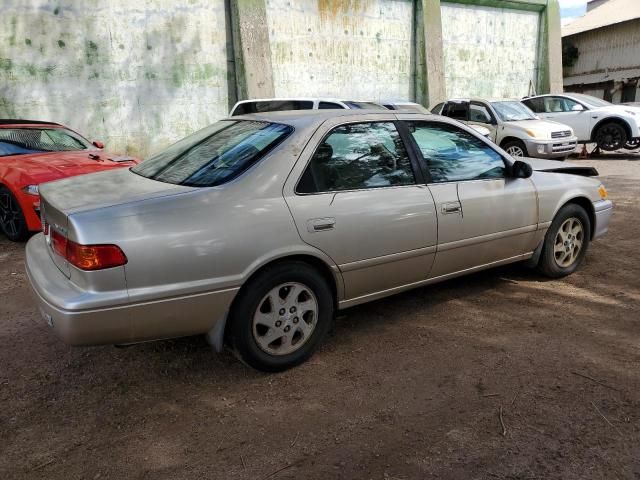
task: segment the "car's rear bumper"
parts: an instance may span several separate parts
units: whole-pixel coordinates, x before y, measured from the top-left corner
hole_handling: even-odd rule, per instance
[[[101,292],[83,291],[66,278],[51,260],[42,235],[36,235],[28,242],[26,250],[26,271],[35,296],[40,313],[43,319],[64,342],[74,345],[124,344],[205,333],[213,328],[217,321],[223,319],[238,289],[234,288],[217,291],[132,304],[106,305],[99,308],[84,308],[85,305],[100,303],[98,297],[113,297],[113,292]]]
[[[609,223],[613,213],[613,203],[608,200],[602,200],[594,203],[595,217],[595,223],[592,237],[594,240],[604,235],[608,232]]]

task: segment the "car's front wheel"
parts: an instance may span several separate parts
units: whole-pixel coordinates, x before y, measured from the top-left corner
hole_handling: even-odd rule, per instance
[[[29,233],[23,212],[17,200],[12,193],[7,187],[0,185],[0,230],[12,241],[21,241],[26,239]]]
[[[297,261],[277,264],[260,272],[243,287],[235,300],[230,316],[228,340],[237,356],[248,365],[259,370],[270,372],[282,371],[300,364],[308,359],[320,344],[329,330],[334,313],[334,301],[332,292],[323,276],[309,264]]]
[[[596,143],[601,150],[608,151],[614,151],[623,148],[627,142],[627,135],[625,129],[620,124],[613,122],[602,124],[595,133],[595,139]]]
[[[538,268],[545,275],[552,278],[559,278],[573,273],[580,265],[587,251],[591,236],[591,227],[589,217],[583,207],[576,204],[568,204],[561,208],[554,219],[545,237],[542,254]]]
[[[508,154],[515,158],[524,157],[529,156],[525,145],[522,141],[518,140],[511,140],[504,143],[502,147]]]

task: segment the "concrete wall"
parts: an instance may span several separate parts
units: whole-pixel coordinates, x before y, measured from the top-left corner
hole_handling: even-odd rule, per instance
[[[530,81],[537,87],[540,13],[533,11],[528,11],[452,3],[442,3],[442,25],[446,92],[448,97],[467,96],[520,98],[528,93]]]
[[[137,154],[157,150],[228,113],[227,54],[224,0],[147,0],[140,2],[125,0],[30,0],[3,0],[0,18],[0,117],[18,117],[53,120],[67,124],[94,139],[103,140],[111,150]]]
[[[111,150],[144,156],[226,115],[235,99],[275,96],[327,96],[375,100],[392,99],[417,100],[428,106],[449,96],[519,96],[527,93],[530,78],[536,78],[538,92],[561,90],[559,15],[557,0],[451,0],[441,5],[441,0],[144,0],[3,0],[0,18],[0,117],[17,117],[52,120],[68,124],[94,139],[103,140]]]
[[[393,98],[402,99],[413,98],[413,73],[412,56],[413,34],[413,1],[406,0],[267,0],[267,15],[272,61],[275,96],[328,96],[361,99],[378,100]]]

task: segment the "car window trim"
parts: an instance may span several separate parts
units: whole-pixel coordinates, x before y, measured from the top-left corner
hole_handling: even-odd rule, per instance
[[[489,178],[483,179],[479,178],[471,179],[455,180],[444,182],[434,182],[432,178],[425,159],[415,139],[411,134],[408,125],[405,125],[406,130],[409,134],[416,150],[416,155],[419,155],[418,160],[422,159],[421,168],[425,170],[425,179],[428,179],[426,185],[438,185],[474,181],[506,180],[510,175],[512,165],[499,151],[495,149],[493,145],[486,141],[484,137],[472,133],[472,135],[483,142],[499,156],[503,162],[505,171],[503,176],[499,178]],[[440,122],[436,120],[423,120],[418,119],[414,120],[402,120],[402,122],[420,122],[428,124],[445,125],[463,131],[467,133],[471,133],[457,126],[447,122]]]
[[[419,180],[423,175],[417,176],[421,169],[416,170],[414,160],[398,125],[400,121],[392,119],[388,120],[367,120],[361,121],[357,120],[344,122],[334,126],[322,136],[320,141],[315,146],[309,158],[296,181],[293,191],[295,195],[300,196],[335,194],[347,192],[354,192],[376,190],[395,188],[413,187],[423,185]],[[319,192],[302,193],[297,191],[302,178],[306,172],[318,149],[333,131],[338,128],[348,125],[361,124],[365,123],[393,123],[404,145],[410,160],[411,167],[414,177],[414,183],[409,185],[394,185],[344,190],[334,190]]]

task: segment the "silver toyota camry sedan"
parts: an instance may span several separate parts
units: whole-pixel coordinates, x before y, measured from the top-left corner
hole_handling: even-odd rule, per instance
[[[444,117],[414,113],[325,110],[310,112],[279,112],[241,116],[219,122],[193,134],[135,167],[52,182],[40,187],[43,232],[31,238],[26,248],[26,267],[43,319],[64,341],[74,345],[125,344],[205,333],[217,351],[227,345],[248,365],[266,371],[284,370],[308,359],[326,335],[337,310],[476,271],[523,260],[550,277],[561,277],[577,270],[591,241],[606,233],[613,206],[594,169],[544,160],[517,161],[468,127]]]

